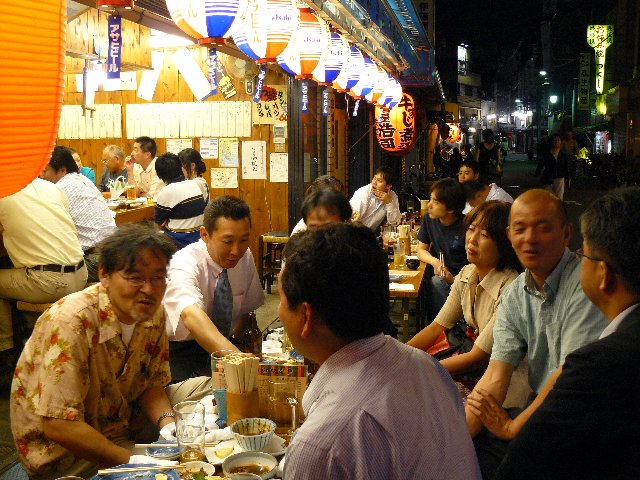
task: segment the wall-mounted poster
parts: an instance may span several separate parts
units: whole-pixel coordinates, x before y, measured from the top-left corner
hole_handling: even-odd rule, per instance
[[[270,180],[272,183],[279,182],[288,182],[288,153],[270,153]]]
[[[166,138],[166,151],[177,155],[181,151],[186,148],[192,148],[192,139],[186,139]]]
[[[242,144],[242,179],[266,179],[266,141],[244,141]]]
[[[277,124],[286,123],[288,118],[287,113],[286,86],[282,85],[264,86],[260,102],[256,103],[252,102],[253,108],[252,122],[255,124]]]
[[[211,188],[218,189],[227,189],[238,188],[238,177],[236,168],[211,168]]]
[[[236,138],[219,138],[219,163],[221,167],[239,167],[239,140]]]
[[[218,158],[218,138],[200,138],[200,152],[201,156],[205,159],[209,159]]]

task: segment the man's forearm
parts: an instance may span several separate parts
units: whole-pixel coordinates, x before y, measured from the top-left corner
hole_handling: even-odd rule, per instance
[[[132,453],[125,448],[115,444],[95,429],[83,421],[75,421],[56,419],[45,417],[43,421],[44,432],[47,437],[68,450],[76,456],[101,466],[112,466],[127,463]]]
[[[239,351],[217,328],[205,312],[195,305],[184,309],[181,316],[185,326],[199,345],[204,349],[210,353],[222,350],[228,350]]]

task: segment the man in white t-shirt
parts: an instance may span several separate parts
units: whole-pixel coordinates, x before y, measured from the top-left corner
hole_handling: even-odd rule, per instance
[[[157,176],[155,168],[155,158],[157,150],[156,143],[152,138],[146,136],[142,136],[135,139],[131,154],[125,158],[125,164],[128,175],[128,184],[136,187],[138,196],[142,195],[156,199],[159,192],[166,184]]]
[[[466,214],[474,208],[484,202],[494,200],[510,203],[513,203],[514,199],[503,189],[495,184],[496,183],[486,184],[479,180],[472,180],[462,184],[466,195],[467,202],[462,214]]]
[[[203,225],[200,229],[200,240],[181,249],[173,257],[169,265],[167,287],[163,302],[167,315],[167,332],[170,342],[170,363],[173,383],[198,375],[210,375],[210,353],[222,350],[238,350],[229,340],[234,331],[239,332],[244,328],[243,320],[246,315],[264,303],[264,295],[249,245],[251,230],[250,208],[245,201],[230,196],[221,196],[209,202],[205,210]],[[228,313],[216,300],[219,294],[218,283],[227,277],[232,296],[232,311],[229,319]]]
[[[373,230],[376,230],[382,223],[398,224],[401,220],[398,198],[394,191],[392,191],[393,181],[393,173],[389,167],[381,167],[375,172],[371,183],[360,188],[355,192],[350,201],[353,211],[353,220],[358,221]]]

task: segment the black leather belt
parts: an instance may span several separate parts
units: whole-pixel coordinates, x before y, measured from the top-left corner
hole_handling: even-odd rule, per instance
[[[82,260],[76,265],[67,266],[52,264],[45,265],[41,265],[30,267],[34,270],[48,271],[52,272],[65,273],[70,273],[74,272],[78,270],[84,266],[84,260]]]

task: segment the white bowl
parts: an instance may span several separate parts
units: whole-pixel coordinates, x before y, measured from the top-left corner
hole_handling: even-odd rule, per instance
[[[266,418],[244,418],[234,422],[231,426],[231,430],[239,446],[246,451],[259,451],[264,449],[269,443],[274,434],[276,426],[275,422]]]
[[[255,464],[261,465],[269,469],[269,470],[258,475],[264,480],[269,479],[274,477],[276,473],[278,462],[272,455],[261,452],[248,451],[231,455],[224,460],[222,464],[223,471],[226,476],[233,475],[230,471],[237,467]]]
[[[206,474],[211,476],[215,475],[215,467],[209,463],[201,461],[193,461],[184,463],[185,468],[188,472],[193,474],[197,473],[202,469]]]

